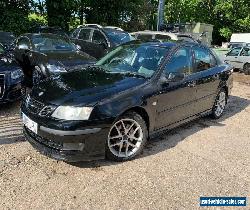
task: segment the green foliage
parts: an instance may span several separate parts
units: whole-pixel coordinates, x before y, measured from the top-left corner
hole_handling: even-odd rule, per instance
[[[232,31],[227,27],[223,27],[225,28],[221,28],[219,31],[221,36],[226,38],[227,40],[228,41],[229,41],[232,34]]]
[[[0,15],[1,13],[0,20],[0,30],[13,32],[18,35],[25,32],[29,24],[28,18],[29,8],[28,0],[0,0]]]
[[[87,23],[95,23],[103,25],[110,25],[119,26],[129,31],[133,31],[149,29],[155,29],[157,16],[158,0],[0,0],[0,30],[9,31],[13,31],[18,35],[27,32],[34,27],[40,25],[58,26],[66,30],[70,30],[76,27],[80,24]],[[166,0],[165,11],[165,18],[167,23],[172,23],[199,22],[208,23],[214,25],[214,42],[217,43],[228,40],[232,33],[246,32],[250,32],[250,0]]]

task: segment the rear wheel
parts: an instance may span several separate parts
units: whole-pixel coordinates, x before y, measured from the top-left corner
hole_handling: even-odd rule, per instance
[[[119,161],[123,161],[130,160],[142,153],[144,147],[147,141],[148,136],[148,132],[147,127],[145,122],[141,116],[135,112],[128,112],[128,113],[119,118],[113,125],[110,130],[106,146],[106,152],[107,158],[112,160]]]
[[[250,64],[248,63],[246,63],[243,68],[243,72],[247,75],[250,75]]]
[[[227,100],[227,95],[225,89],[222,89],[218,94],[215,101],[214,107],[213,107],[211,116],[215,119],[217,119],[221,117],[225,109],[226,104]]]

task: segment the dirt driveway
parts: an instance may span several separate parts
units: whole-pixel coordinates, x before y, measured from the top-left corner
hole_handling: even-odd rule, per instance
[[[199,196],[247,196],[249,204],[250,192],[250,76],[236,74],[233,92],[226,112],[222,119],[213,121],[209,118],[201,119],[172,131],[166,135],[152,141],[148,145],[144,154],[135,160],[123,163],[118,163],[103,161],[76,164],[72,165],[50,159],[37,153],[22,137],[18,103],[0,107],[0,209],[127,209],[199,209]]]

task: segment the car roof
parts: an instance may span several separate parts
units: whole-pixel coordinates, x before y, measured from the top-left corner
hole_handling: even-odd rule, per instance
[[[203,45],[193,42],[187,42],[180,40],[170,40],[163,42],[151,41],[153,40],[149,41],[135,40],[128,42],[121,45],[126,45],[135,44],[147,46],[164,47],[171,47],[169,48],[180,46],[198,46],[196,45],[203,47],[204,47]]]
[[[18,37],[24,37],[33,38],[35,36],[40,36],[55,37],[59,37],[63,39],[67,40],[69,39],[65,36],[60,35],[52,33],[24,33],[26,34],[22,34],[22,35]]]

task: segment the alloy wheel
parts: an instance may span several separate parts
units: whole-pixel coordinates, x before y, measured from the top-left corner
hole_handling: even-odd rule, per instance
[[[143,139],[143,131],[141,127],[138,122],[134,121],[136,120],[125,118],[127,119],[122,119],[116,122],[111,128],[108,137],[108,146],[111,153],[115,156],[121,158],[127,158],[133,155],[140,149]]]

